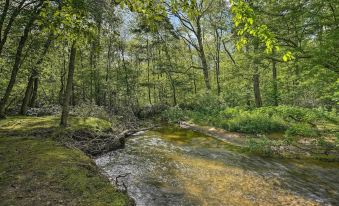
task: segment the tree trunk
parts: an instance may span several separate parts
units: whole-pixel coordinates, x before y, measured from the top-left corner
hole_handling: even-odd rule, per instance
[[[211,87],[209,79],[209,74],[207,61],[204,49],[202,38],[202,32],[200,22],[200,18],[198,18],[196,24],[197,22],[197,34],[196,34],[198,42],[199,48],[199,56],[201,60],[204,77],[204,79],[206,87],[207,90],[211,90]]]
[[[221,44],[221,40],[220,35],[218,29],[215,30],[216,36],[216,55],[215,59],[216,73],[217,89],[217,93],[219,97],[221,93],[220,78],[219,80],[220,76],[220,54]]]
[[[91,68],[90,75],[90,101],[91,105],[93,101],[93,85],[94,79],[93,81],[95,66],[95,59],[94,54],[95,50],[94,45],[95,47],[94,43],[92,43],[90,53],[90,61],[89,59],[90,65],[90,70]]]
[[[60,126],[65,127],[67,127],[67,123],[69,111],[69,105],[71,96],[73,81],[74,72],[75,68],[76,50],[76,41],[73,41],[70,54],[69,67],[67,82],[66,89],[64,93],[63,103],[62,108],[62,112]]]
[[[109,88],[105,88],[104,93],[104,103],[107,107],[108,104],[110,108],[111,106],[111,90],[109,86],[107,85],[109,85],[110,73],[112,61],[111,53],[112,51],[112,38],[110,35],[109,40],[107,56],[107,61],[106,72],[105,79],[106,83],[106,87],[108,87]],[[107,100],[109,100],[108,102],[107,104]]]
[[[273,86],[272,84],[273,88],[273,104],[274,106],[278,106],[279,102],[278,102],[279,97],[278,90],[277,73],[276,63],[278,63],[274,60],[273,59],[272,66],[272,78],[273,82],[272,80]]]
[[[42,63],[44,58],[47,53],[52,40],[52,34],[50,34],[45,44],[44,43],[44,48],[42,53],[34,68],[32,70],[31,75],[28,82],[26,89],[25,95],[21,106],[20,114],[25,115],[27,111],[28,107],[28,106],[33,107],[35,103],[36,98],[37,98],[38,81],[38,76],[37,67]]]
[[[200,51],[200,55],[199,55],[201,59],[202,66],[204,78],[205,83],[206,87],[207,90],[211,90],[211,84],[210,86],[209,76],[208,67],[206,57],[204,51],[202,51],[204,50]]]
[[[82,73],[82,102],[86,102],[86,88],[84,78],[85,80],[85,72],[84,67],[85,69],[83,62],[83,57],[81,49],[79,52],[80,54],[80,62]]]
[[[29,107],[35,107],[36,105],[36,101],[38,93],[39,80],[38,75],[34,80],[33,90],[32,93],[31,98],[29,103]]]
[[[149,47],[149,41],[147,37],[147,81],[148,93],[148,97],[150,105],[152,105],[151,92],[150,77],[150,56],[149,52],[150,54]]]
[[[2,38],[2,30],[4,21],[7,15],[7,14],[9,7],[10,0],[6,0],[2,13],[0,19],[0,41]]]
[[[22,57],[22,53],[25,45],[28,38],[29,33],[38,14],[37,8],[41,6],[39,4],[34,10],[34,12],[27,23],[25,27],[24,32],[20,39],[17,49],[15,57],[14,63],[11,74],[10,80],[8,84],[4,95],[0,102],[0,118],[5,118],[5,110],[8,100],[13,88],[16,81],[16,77],[18,72],[19,71]]]
[[[33,88],[34,80],[35,76],[34,78],[35,74],[36,76],[35,72],[31,74],[29,78],[25,93],[24,99],[23,99],[20,111],[21,116],[22,115],[26,115],[26,114],[28,107],[29,102],[31,98]]]
[[[189,50],[191,63],[191,67],[193,70],[192,69],[193,80],[194,94],[197,94],[197,88],[196,81],[195,72],[195,68],[193,67],[194,65],[193,55],[192,50],[189,44],[187,44]]]
[[[10,29],[11,31],[15,19],[18,15],[22,9],[23,6],[26,1],[27,0],[21,0],[18,6],[14,11],[10,17],[10,18],[4,31],[3,35],[1,35],[2,37],[2,39],[0,39],[0,56],[1,56],[4,46],[7,40],[8,34],[10,33]],[[34,18],[35,20],[35,15],[34,15],[30,18]],[[3,13],[4,18],[3,21],[5,20],[5,17]],[[38,6],[39,7],[41,4],[38,5]],[[27,25],[26,26],[27,28]]]
[[[122,41],[120,44],[120,50],[122,58],[122,66],[124,70],[124,78],[126,90],[125,96],[124,98],[126,106],[127,104],[128,106],[129,102],[131,94],[130,89],[129,78],[127,68],[125,57],[125,44],[124,46]]]
[[[223,47],[225,51],[231,60],[234,65],[236,66],[237,65],[234,59],[231,54],[228,50],[224,41],[222,41]]]
[[[59,104],[62,105],[63,105],[63,100],[65,87],[65,83],[66,69],[66,57],[64,53],[63,56],[63,65],[62,69],[60,73],[60,82],[59,99]]]
[[[76,96],[75,91],[75,85],[73,82],[72,84],[71,99],[71,105],[74,106],[76,105],[76,97],[75,94]]]
[[[172,90],[173,105],[174,106],[178,105],[177,104],[176,91],[176,89],[175,84],[171,75],[169,71],[168,73],[167,71],[170,82]]]
[[[262,102],[260,90],[260,75],[257,73],[253,75],[253,81],[254,95],[255,99],[256,107],[258,107],[258,108],[262,106]]]
[[[203,72],[205,84],[206,85],[206,89],[209,90],[211,89],[211,87],[209,79],[209,75],[207,62],[205,54],[203,50],[201,50],[199,54],[201,60]]]

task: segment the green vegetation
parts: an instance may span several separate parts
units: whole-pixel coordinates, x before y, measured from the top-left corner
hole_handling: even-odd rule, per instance
[[[129,201],[127,195],[120,192],[113,188],[113,187],[106,178],[102,176],[91,159],[79,151],[66,148],[49,139],[13,137],[0,137],[1,173],[0,179],[1,197],[1,205],[38,205],[48,203],[54,205],[60,204],[73,205],[127,205]]]
[[[218,127],[221,127],[227,130],[253,134],[260,134],[274,132],[286,132],[292,135],[317,136],[316,130],[318,129],[316,125],[337,124],[339,120],[337,115],[328,112],[298,107],[285,106],[269,107],[264,107],[256,109],[245,109],[238,107],[228,108],[219,102],[215,103],[208,102],[209,105],[217,104],[220,106],[205,107],[201,111],[199,107],[189,107],[186,105],[184,109],[180,107],[173,107],[163,112],[162,117],[171,122],[176,122],[182,120],[191,120],[194,122],[201,123]],[[192,109],[186,109],[188,108],[194,108]]]
[[[5,120],[0,120],[0,189],[2,192],[0,198],[1,205],[39,205],[47,203],[51,205],[129,205],[130,201],[128,195],[114,188],[105,176],[104,177],[91,159],[79,150],[67,148],[54,140],[53,135],[57,133],[59,121],[57,117],[19,117],[11,117]],[[70,121],[74,127],[70,127],[69,130],[77,130],[81,128],[106,129],[109,123],[103,120],[92,118],[71,118]],[[52,130],[52,133],[45,134],[44,131]]]
[[[248,139],[246,149],[251,152],[270,156],[278,154],[295,157],[300,154],[311,156],[315,155],[335,159],[339,159],[339,118],[338,114],[339,90],[339,41],[338,16],[339,4],[333,1],[307,0],[264,1],[258,0],[53,0],[0,0],[0,120],[0,130],[4,143],[14,141],[13,151],[23,143],[32,144],[53,144],[51,139],[80,148],[88,154],[97,155],[102,151],[108,151],[124,144],[124,132],[134,131],[140,128],[141,122],[160,118],[169,122],[190,121],[200,125],[221,128],[229,132],[242,133]],[[64,182],[73,185],[72,178]],[[20,153],[15,158],[21,159]],[[9,200],[14,200],[10,194]]]
[[[0,132],[20,133],[22,135],[28,135],[33,132],[38,131],[44,132],[44,130],[53,129],[56,131],[59,130],[59,122],[60,118],[57,116],[32,117],[25,116],[12,116],[0,121]],[[70,117],[69,120],[72,126],[67,130],[76,130],[87,129],[95,131],[103,131],[111,129],[111,123],[102,119],[91,117]]]
[[[338,127],[338,117],[335,113],[331,113],[324,111],[299,107],[283,106],[269,107],[265,107],[254,109],[243,109],[239,107],[229,108],[218,101],[217,103],[209,102],[208,105],[213,105],[218,104],[218,107],[214,106],[210,107],[205,107],[201,110],[195,105],[197,101],[193,102],[194,107],[191,107],[186,104],[184,109],[177,107],[170,108],[162,113],[161,117],[169,122],[190,121],[198,124],[219,127],[231,132],[239,132],[248,134],[247,150],[254,153],[270,156],[276,153],[281,153],[286,151],[277,151],[279,147],[287,147],[291,145],[298,145],[308,152],[318,154],[334,154],[334,159],[339,150]],[[258,136],[253,138],[253,134]],[[219,107],[219,111],[215,110]],[[332,159],[333,155],[329,158]]]

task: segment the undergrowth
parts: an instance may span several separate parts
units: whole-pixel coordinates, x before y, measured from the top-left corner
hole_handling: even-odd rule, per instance
[[[314,109],[291,106],[272,106],[252,109],[237,107],[230,108],[225,106],[216,100],[206,100],[204,98],[192,105],[177,106],[168,109],[162,113],[161,117],[169,122],[188,121],[201,125],[212,126],[224,129],[231,132],[239,132],[257,137],[248,139],[246,149],[251,152],[262,154],[266,156],[270,156],[281,146],[286,148],[291,145],[295,146],[303,142],[301,150],[308,152],[312,152],[324,154],[334,153],[339,155],[339,130],[338,126],[339,122],[339,118],[336,112],[329,112],[319,109]],[[279,139],[269,138],[272,133],[278,133]],[[202,105],[208,105],[205,107]]]

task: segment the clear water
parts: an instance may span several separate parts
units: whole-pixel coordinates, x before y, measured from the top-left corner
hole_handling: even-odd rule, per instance
[[[235,148],[217,139],[195,132],[175,127],[168,127],[153,131],[147,132],[131,138],[127,141],[125,149],[117,150],[96,159],[96,163],[104,170],[114,183],[118,175],[130,174],[122,178],[118,178],[120,184],[124,183],[130,196],[136,200],[137,205],[144,206],[211,205],[339,205],[339,163],[323,163],[307,162],[300,160],[290,160],[268,159],[255,156],[249,156],[241,153]]]

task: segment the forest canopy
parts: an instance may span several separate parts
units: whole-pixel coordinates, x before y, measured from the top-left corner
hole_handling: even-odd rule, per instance
[[[226,107],[256,108],[264,106],[287,105],[322,109],[328,111],[337,111],[339,95],[338,42],[338,4],[334,1],[306,0],[263,1],[257,0],[250,1],[236,0],[231,1],[219,0],[174,0],[168,1],[146,0],[62,0],[5,0],[0,2],[0,117],[15,113],[26,114],[32,108],[56,105],[62,105],[62,125],[67,125],[67,118],[70,108],[81,105],[95,105],[104,107],[114,113],[128,110],[137,115],[144,106],[160,105],[190,107],[199,99],[209,98],[218,102]]]

